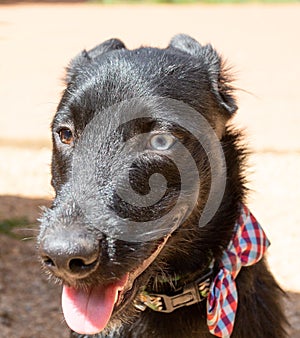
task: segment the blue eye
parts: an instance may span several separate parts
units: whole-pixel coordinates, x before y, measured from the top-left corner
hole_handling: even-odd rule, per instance
[[[164,133],[162,134],[157,134],[151,137],[149,143],[152,149],[162,151],[167,150],[174,144],[175,140],[175,139],[172,134]]]

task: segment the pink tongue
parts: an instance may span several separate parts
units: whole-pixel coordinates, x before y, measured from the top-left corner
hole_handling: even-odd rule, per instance
[[[62,307],[65,319],[69,327],[74,331],[81,334],[96,334],[103,330],[107,324],[110,318],[116,301],[118,296],[118,290],[125,286],[128,279],[128,275],[125,275],[121,280],[113,284],[102,286],[93,287],[87,291],[75,289],[76,288],[64,286],[62,294]]]

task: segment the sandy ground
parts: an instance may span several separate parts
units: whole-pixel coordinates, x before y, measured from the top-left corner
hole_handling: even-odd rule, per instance
[[[64,68],[71,57],[84,48],[89,48],[109,37],[121,37],[129,48],[145,44],[165,46],[173,34],[180,32],[188,33],[204,43],[212,42],[234,67],[238,78],[237,86],[245,90],[238,92],[240,110],[235,120],[236,125],[246,128],[250,146],[253,150],[249,172],[251,193],[249,197],[249,204],[253,212],[263,225],[273,244],[268,253],[270,266],[282,286],[290,296],[287,308],[291,322],[290,337],[300,337],[300,271],[299,267],[300,241],[300,178],[300,114],[299,87],[300,67],[300,47],[298,40],[300,29],[300,5],[261,6],[257,5],[229,6],[100,6],[75,4],[77,5],[0,5],[0,102],[0,220],[22,217],[28,217],[28,227],[17,234],[29,240],[23,241],[0,234],[0,337],[31,338],[67,337],[59,303],[59,288],[49,285],[41,275],[32,238],[36,233],[35,221],[40,212],[39,206],[49,203],[52,193],[49,174],[50,152],[48,127],[62,88],[61,80]]]

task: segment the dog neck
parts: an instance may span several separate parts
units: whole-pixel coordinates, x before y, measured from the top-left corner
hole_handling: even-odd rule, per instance
[[[208,272],[203,277],[188,284],[171,296],[165,294],[151,293],[146,290],[142,290],[136,300],[135,307],[141,310],[145,310],[148,307],[155,311],[165,313],[169,313],[184,306],[189,306],[198,303],[207,298],[207,324],[210,332],[219,337],[227,337],[231,335],[237,310],[238,298],[238,293],[235,280],[241,269],[255,264],[261,260],[270,243],[264,231],[253,215],[246,206],[241,204],[240,207],[240,215],[237,220],[232,238],[227,248],[223,253],[222,260],[217,262],[217,270],[214,269],[215,265],[215,260],[211,261]],[[214,274],[214,270],[218,272]]]
[[[149,291],[146,287],[142,287],[140,292],[134,302],[134,306],[139,310],[144,311],[148,307],[155,311],[163,313],[169,313],[184,306],[189,306],[200,302],[206,299],[213,279],[214,271],[214,260],[212,260],[205,274],[189,283],[183,282],[183,280],[187,281],[187,278],[178,276],[174,281],[166,281],[162,280],[161,283],[168,283],[173,282],[173,287],[175,285],[182,284],[183,286],[174,288],[173,292],[168,294]],[[192,279],[190,275],[188,279]]]

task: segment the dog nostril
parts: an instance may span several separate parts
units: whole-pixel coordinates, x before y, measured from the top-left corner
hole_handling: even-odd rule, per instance
[[[45,265],[50,268],[51,268],[55,267],[55,263],[54,262],[50,257],[46,256],[41,258],[43,259],[42,260]]]
[[[91,270],[96,266],[97,262],[97,260],[87,264],[84,260],[79,258],[75,258],[75,259],[70,260],[69,264],[69,268],[72,273],[79,273],[87,270]]]

